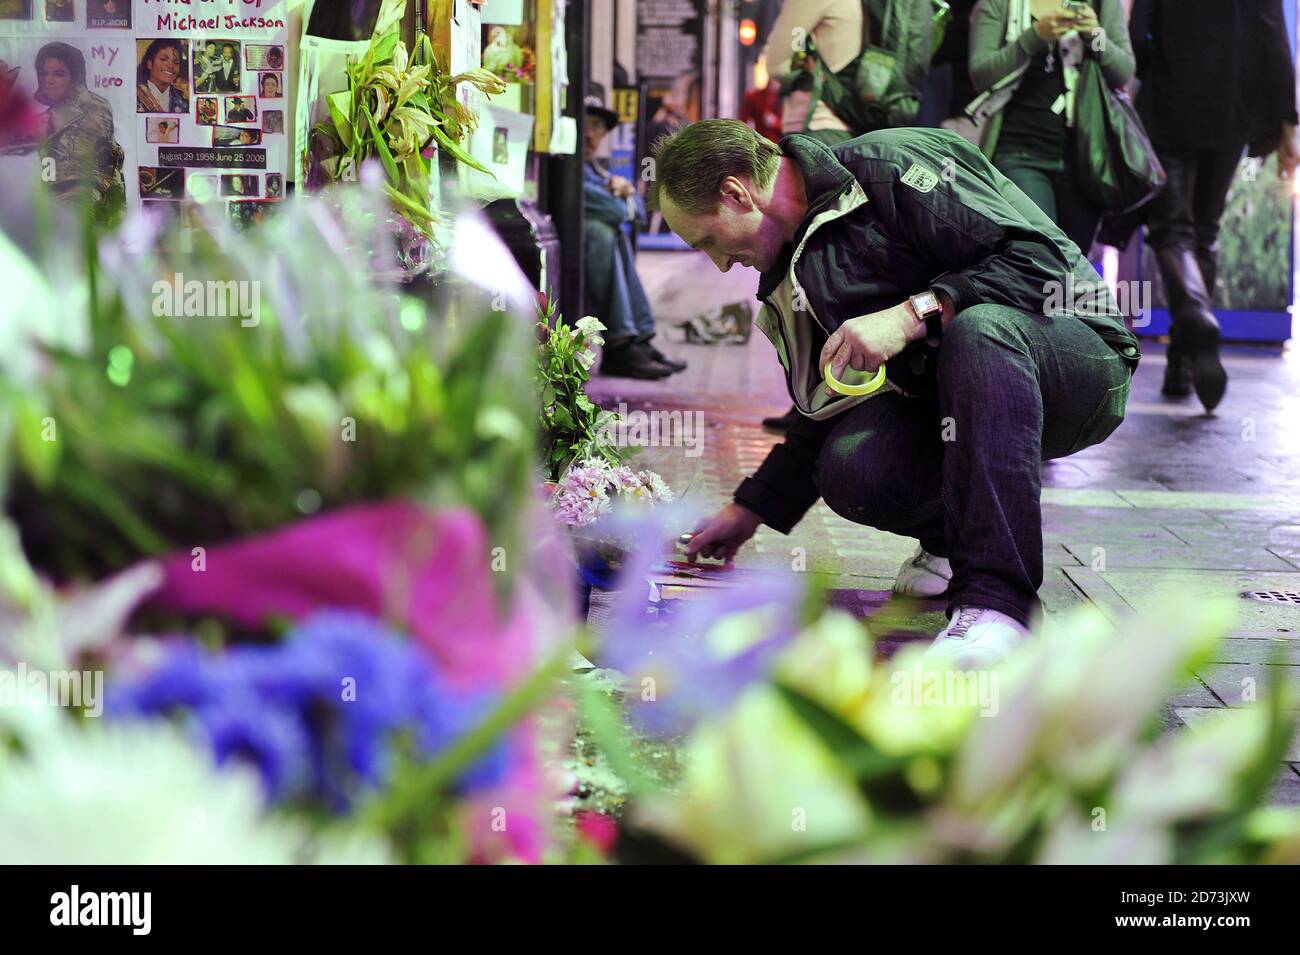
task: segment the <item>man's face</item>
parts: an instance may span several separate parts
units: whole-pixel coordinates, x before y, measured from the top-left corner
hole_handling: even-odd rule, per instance
[[[595,158],[600,144],[607,134],[608,130],[603,121],[595,116],[589,114],[586,118],[584,149],[584,159],[589,160]]]
[[[225,46],[222,50],[222,58],[224,62],[230,62],[234,56],[234,49],[230,46]]]
[[[722,272],[728,272],[734,263],[764,272],[775,263],[786,240],[777,222],[763,213],[757,206],[751,184],[735,177],[727,177],[721,185],[720,202],[715,210],[703,213],[690,213],[677,206],[667,194],[660,195],[660,209],[669,227],[692,247],[704,252]]]
[[[176,49],[172,47],[165,47],[157,51],[149,63],[150,79],[161,88],[167,87],[173,84],[179,75],[180,69],[180,58]]]
[[[39,79],[39,100],[49,106],[53,106],[63,102],[71,96],[72,88],[72,74],[66,63],[50,56],[43,63]]]

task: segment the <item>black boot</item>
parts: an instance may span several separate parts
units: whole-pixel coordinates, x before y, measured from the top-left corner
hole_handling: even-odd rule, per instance
[[[1177,326],[1171,324],[1169,331],[1170,342],[1166,354],[1167,362],[1161,391],[1164,396],[1175,398],[1185,398],[1190,395],[1192,383],[1191,371],[1184,360],[1178,344]]]
[[[656,361],[643,344],[633,341],[629,341],[624,343],[606,346],[601,360],[600,373],[605,376],[630,378],[646,380],[656,380],[668,377],[673,371]]]
[[[664,354],[652,344],[649,336],[645,336],[641,341],[647,352],[656,362],[668,368],[673,372],[679,372],[683,371],[688,367],[687,362],[670,358]]]
[[[783,435],[787,433],[800,416],[799,412],[793,406],[785,414],[778,416],[765,418],[761,421],[763,429],[770,432]]]
[[[1188,370],[1197,396],[1207,411],[1212,411],[1221,401],[1226,390],[1227,376],[1219,357],[1220,329],[1212,311],[1211,302],[1200,267],[1193,250],[1179,247],[1166,247],[1155,250],[1172,322],[1176,329],[1173,333],[1179,360]]]

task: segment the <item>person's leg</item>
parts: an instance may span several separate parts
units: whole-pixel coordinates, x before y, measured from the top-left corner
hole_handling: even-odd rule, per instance
[[[940,492],[944,446],[936,401],[906,398],[892,391],[870,399],[844,413],[824,443],[817,462],[815,482],[827,506],[847,520],[905,536],[918,538],[926,552],[941,556],[949,554],[944,535],[944,513]]]
[[[586,312],[599,318],[606,327],[605,338],[607,346],[616,347],[632,340],[637,336],[633,310],[624,276],[618,241],[620,233],[607,223],[587,218],[584,225],[585,248],[584,248]]]
[[[1025,153],[998,153],[994,159],[994,165],[1053,221],[1057,221],[1056,193],[1053,176],[1062,163],[1052,164]]]
[[[669,358],[652,343],[657,331],[654,315],[636,269],[635,258],[629,237],[619,230],[617,252],[621,262],[621,269],[627,280],[627,289],[633,324],[636,331],[636,340],[654,360],[675,372],[684,371],[688,366],[685,361]]]
[[[945,332],[939,354],[938,377],[941,417],[953,439],[943,446],[942,496],[953,577],[949,591],[950,611],[969,606],[996,610],[1025,625],[1039,608],[1037,593],[1043,578],[1040,469],[1043,459],[1064,456],[1105,439],[1121,422],[1130,376],[1119,356],[1084,323],[1070,316],[1053,319],[995,305],[978,305],[960,313]]]
[[[632,322],[641,341],[649,342],[656,333],[655,318],[647,296],[639,279],[629,238],[620,232],[618,253],[622,263],[622,269],[627,278],[628,297],[632,316]]]
[[[1148,242],[1152,245],[1161,276],[1171,320],[1170,336],[1171,340],[1164,392],[1172,396],[1185,396],[1189,377],[1203,405],[1211,411],[1221,399],[1226,388],[1226,374],[1219,359],[1219,328],[1197,254],[1197,233],[1194,213],[1200,168],[1198,154],[1179,151],[1159,152],[1168,180],[1165,188],[1152,202],[1148,217]]]
[[[619,247],[621,232],[609,224],[588,218],[585,223],[585,263],[586,313],[594,315],[605,325],[605,342],[600,369],[602,374],[653,380],[666,377],[672,370],[654,360],[639,342],[627,277]]]
[[[1225,150],[1206,151],[1198,154],[1198,171],[1192,201],[1192,216],[1195,230],[1196,256],[1210,301],[1213,306],[1217,276],[1220,222],[1226,206],[1227,196],[1240,163],[1244,147],[1240,146]]]

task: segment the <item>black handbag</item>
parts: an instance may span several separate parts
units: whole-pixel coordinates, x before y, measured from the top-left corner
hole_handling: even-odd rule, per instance
[[[1098,60],[1087,56],[1080,67],[1075,89],[1075,138],[1077,183],[1086,200],[1106,213],[1119,214],[1133,211],[1151,200],[1165,187],[1166,175],[1143,125],[1126,92],[1109,88]]]

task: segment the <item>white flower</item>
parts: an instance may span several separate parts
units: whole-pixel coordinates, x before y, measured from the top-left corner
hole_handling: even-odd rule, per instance
[[[656,504],[670,503],[675,499],[672,491],[665,481],[655,471],[643,470],[637,475],[649,492],[652,502]]]
[[[78,726],[65,718],[54,718],[24,740],[24,754],[7,751],[0,755],[0,858],[9,863],[80,865],[115,864],[282,864],[307,861],[385,862],[388,854],[384,844],[355,833],[343,839],[315,842],[297,824],[265,816],[260,785],[253,771],[241,768],[216,769],[207,753],[198,749],[173,727],[161,724],[110,724],[90,721]]]
[[[578,331],[589,338],[599,332],[607,329],[600,320],[594,316],[586,316],[577,320],[575,326]]]

